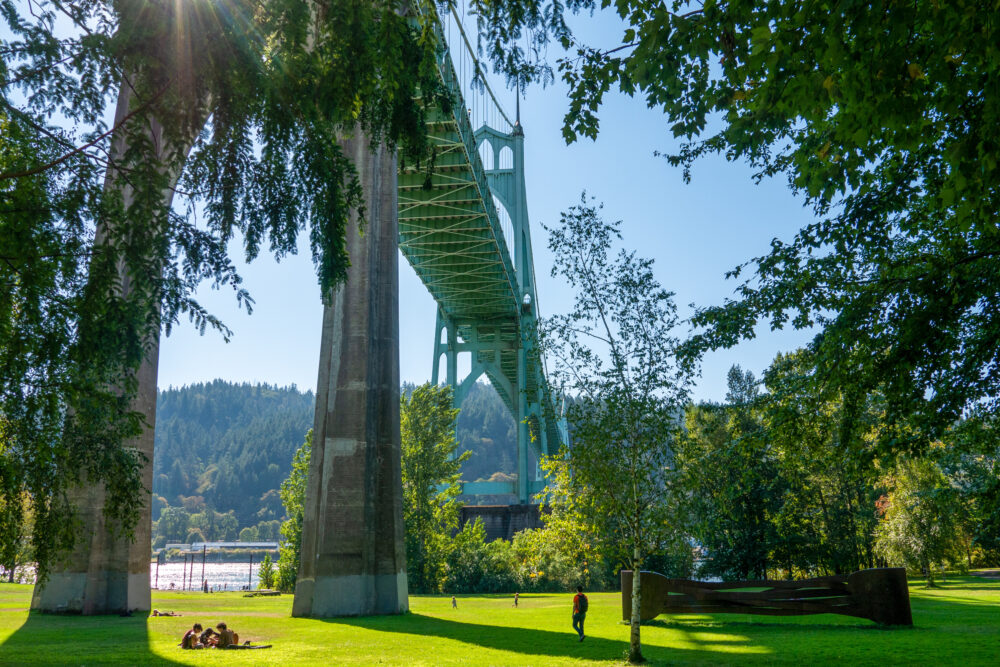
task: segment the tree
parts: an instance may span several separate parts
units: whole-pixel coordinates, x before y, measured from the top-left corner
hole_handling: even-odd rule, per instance
[[[891,465],[892,458],[879,458],[876,444],[884,427],[884,404],[878,393],[862,399],[841,392],[823,382],[816,373],[808,349],[777,356],[765,373],[766,394],[760,399],[762,416],[784,486],[782,503],[774,518],[778,535],[775,562],[789,570],[814,571],[818,574],[845,573],[878,565],[874,544],[877,499],[884,493],[879,466]]]
[[[448,386],[433,386],[428,383],[415,388],[409,396],[402,395],[400,405],[403,505],[408,581],[415,592],[439,592],[445,573],[446,560],[451,543],[451,533],[458,528],[459,496],[462,490],[458,482],[462,465],[472,453],[466,452],[456,456],[455,424],[460,410],[453,408],[452,388]]]
[[[238,538],[239,523],[233,511],[231,510],[222,514],[217,514],[218,524],[218,528],[220,539],[227,541],[232,541]]]
[[[190,520],[190,516],[188,512],[182,508],[172,507],[164,508],[156,525],[156,533],[163,536],[167,542],[178,542],[182,541],[188,532]]]
[[[250,259],[267,243],[278,257],[295,250],[300,231],[308,231],[324,299],[344,277],[347,264],[344,235],[351,210],[363,213],[357,175],[336,139],[358,131],[417,160],[428,157],[423,105],[450,103],[436,78],[432,4],[427,2],[416,23],[393,2],[352,2],[345,6],[290,0],[229,4],[222,11],[216,2],[41,2],[28,5],[2,0],[0,15],[6,37],[0,53],[0,254],[0,280],[8,287],[0,298],[0,412],[9,420],[17,459],[34,463],[22,471],[37,514],[32,537],[42,580],[55,553],[74,544],[75,512],[68,491],[90,483],[105,487],[107,523],[128,533],[143,506],[141,471],[147,462],[141,451],[125,443],[144,432],[143,414],[132,408],[141,364],[151,360],[159,335],[186,314],[202,332],[209,326],[228,336],[230,331],[191,297],[201,280],[232,287],[240,304],[252,304],[228,256],[228,242],[240,231]],[[171,208],[177,191],[189,205]],[[104,122],[114,105],[111,128]]]
[[[190,529],[195,529],[202,533],[207,540],[213,541],[221,539],[223,535],[220,529],[219,520],[220,515],[211,509],[206,509],[202,512],[190,515],[189,523]]]
[[[961,505],[957,494],[935,462],[929,459],[911,459],[900,461],[886,482],[890,490],[882,508],[883,516],[876,531],[876,549],[889,563],[925,573],[927,586],[935,586],[934,567],[944,562],[962,563],[964,541],[961,531]]]
[[[728,374],[728,392],[724,406],[704,405],[689,407],[686,417],[686,435],[678,441],[676,465],[681,474],[679,482],[689,494],[686,504],[691,510],[689,516],[697,542],[707,550],[709,557],[702,566],[702,573],[730,579],[766,579],[771,554],[779,542],[773,522],[783,495],[782,482],[759,409],[759,390],[753,374],[733,365]]]
[[[614,551],[613,547],[609,548],[608,542],[616,542],[616,536],[609,531],[603,530],[604,526],[588,519],[597,513],[588,506],[593,496],[579,492],[583,481],[575,476],[569,467],[557,456],[542,459],[541,463],[547,488],[538,497],[541,502],[541,517],[546,529],[537,536],[557,545],[571,563],[575,564],[583,576],[562,590],[573,590],[577,584],[591,589],[593,583],[604,584],[599,574],[606,564],[605,556]],[[524,553],[522,566],[529,566],[531,561],[530,554]],[[517,546],[526,539],[519,532],[514,539]],[[613,558],[612,563],[617,564],[619,559]]]
[[[292,460],[292,469],[288,477],[281,485],[280,494],[288,518],[281,526],[281,540],[279,546],[279,559],[276,585],[281,592],[294,592],[300,561],[302,525],[304,514],[304,504],[312,442],[313,433],[311,428],[307,433],[304,442],[295,453]]]
[[[973,558],[978,557],[985,564],[1000,562],[1000,444],[992,420],[973,419],[960,422],[948,436],[948,445],[940,457],[940,465],[953,488],[957,491],[964,506],[965,531],[971,540],[966,549],[969,568],[973,566]]]
[[[748,275],[732,301],[700,309],[691,322],[703,329],[686,349],[691,357],[750,338],[763,320],[773,327],[821,328],[811,343],[814,368],[833,389],[860,396],[879,391],[885,400],[881,445],[896,452],[929,444],[972,408],[981,407],[995,418],[1000,407],[1000,349],[994,344],[1000,320],[1000,240],[995,227],[1000,204],[997,126],[999,122],[996,6],[977,1],[836,3],[807,0],[791,3],[737,0],[696,2],[642,0],[614,5],[624,24],[620,41],[598,45],[583,44],[566,25],[565,11],[587,12],[609,4],[595,1],[473,0],[483,47],[498,66],[522,81],[552,77],[544,46],[553,38],[571,52],[558,61],[558,71],[571,90],[562,134],[569,141],[598,134],[600,108],[610,90],[643,97],[684,144],[668,160],[687,169],[699,158],[712,153],[751,164],[757,179],[781,174],[818,216],[788,242],[773,240],[770,252],[732,270],[729,277]],[[512,50],[528,34],[534,48]]]
[[[276,573],[269,552],[260,563],[259,572],[259,588],[268,589],[273,589],[275,582]]]
[[[688,377],[674,363],[673,352],[678,340],[670,334],[678,319],[671,295],[658,284],[652,272],[652,261],[623,250],[611,257],[612,244],[620,238],[620,222],[606,223],[584,195],[580,203],[562,214],[559,226],[549,230],[549,248],[554,258],[552,275],[565,281],[575,292],[572,311],[543,322],[542,341],[547,360],[554,362],[553,381],[560,390],[578,397],[566,411],[573,435],[573,445],[562,448],[549,464],[556,470],[564,467],[573,482],[582,521],[594,527],[596,532],[613,531],[627,552],[627,562],[634,572],[640,572],[645,558],[677,527],[668,515],[665,498],[672,473],[671,448],[680,428],[679,416],[687,399]],[[641,577],[633,576],[630,661],[641,662],[640,627]]]
[[[275,520],[271,520],[269,521],[262,521],[257,525],[258,537],[261,541],[275,541],[279,538],[281,521]]]
[[[106,482],[106,514],[111,526],[134,514],[140,498],[139,458],[132,449],[113,444],[136,434],[140,423],[110,386],[129,386],[119,361],[133,351],[126,331],[112,339],[85,339],[81,336],[79,312],[85,308],[114,327],[122,312],[113,304],[94,304],[86,286],[90,269],[92,232],[74,209],[94,194],[85,182],[97,172],[83,160],[73,155],[65,161],[65,176],[36,170],[58,155],[41,131],[27,123],[6,103],[7,87],[6,62],[9,50],[18,51],[17,41],[5,41],[0,62],[0,173],[25,173],[20,179],[0,179],[0,334],[0,504],[8,507],[2,540],[10,545],[27,535],[40,579],[45,580],[52,557],[73,544],[77,532],[70,492],[81,476]],[[30,531],[18,507],[28,501],[34,512]]]
[[[32,522],[30,507],[30,498],[26,492],[22,492],[19,502],[11,503],[7,499],[17,497],[15,493],[8,492],[0,496],[0,566],[5,570],[8,583],[14,583],[17,569],[21,566],[29,563],[31,554],[30,545],[30,533]]]

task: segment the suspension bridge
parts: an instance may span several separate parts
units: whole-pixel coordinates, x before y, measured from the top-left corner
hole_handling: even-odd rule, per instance
[[[466,482],[462,492],[468,495],[515,494],[523,504],[544,487],[534,461],[556,449],[567,437],[547,382],[538,349],[537,331],[538,305],[526,195],[524,160],[524,135],[519,116],[519,99],[513,123],[496,98],[463,27],[460,12],[451,4],[448,11],[437,15],[435,23],[439,47],[437,68],[441,81],[453,100],[450,111],[434,105],[427,109],[427,130],[435,155],[432,165],[401,164],[398,176],[399,248],[436,301],[437,319],[433,349],[432,383],[438,384],[442,378],[454,389],[454,404],[459,407],[472,385],[485,374],[517,422],[517,482]],[[469,374],[458,378],[459,355],[468,354]]]

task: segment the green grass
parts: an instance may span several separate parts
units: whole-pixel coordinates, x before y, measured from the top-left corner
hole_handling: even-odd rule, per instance
[[[450,608],[450,597],[412,596],[410,613],[402,616],[328,620],[291,619],[291,596],[246,599],[236,592],[215,594],[154,592],[153,607],[183,614],[180,618],[77,617],[29,614],[30,586],[0,584],[0,665],[91,664],[289,665],[308,664],[351,665],[540,665],[621,663],[628,638],[628,627],[620,623],[620,594],[593,593],[587,620],[587,639],[579,644],[570,626],[570,595],[522,595],[520,608],[513,609],[510,596],[471,596],[458,598],[458,610]],[[963,665],[996,664],[1000,645],[1000,581],[969,576],[950,578],[940,589],[924,590],[920,581],[910,582],[914,629],[880,629],[869,621],[831,615],[786,618],[737,615],[663,615],[643,627],[644,654],[653,664],[839,664],[845,667],[862,664],[908,664]],[[223,619],[245,639],[274,644],[274,648],[260,651],[183,651],[176,646],[185,630],[195,622],[213,625]]]

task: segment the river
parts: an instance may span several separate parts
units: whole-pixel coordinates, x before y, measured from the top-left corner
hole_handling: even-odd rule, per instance
[[[202,565],[200,558],[196,558],[192,573],[190,565],[186,566],[184,562],[161,563],[158,568],[155,561],[150,564],[150,586],[163,590],[187,588],[200,589],[203,579],[207,581],[210,588],[214,590],[239,590],[248,585],[248,579],[251,589],[255,589],[259,581],[259,564],[255,558],[251,574],[249,560],[242,562],[207,562],[204,566],[204,576],[202,576]]]

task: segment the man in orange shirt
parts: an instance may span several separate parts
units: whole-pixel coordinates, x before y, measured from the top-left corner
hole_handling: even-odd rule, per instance
[[[584,622],[589,606],[589,602],[587,597],[583,592],[582,586],[577,586],[577,593],[573,599],[573,629],[578,632],[580,642],[584,641]]]

